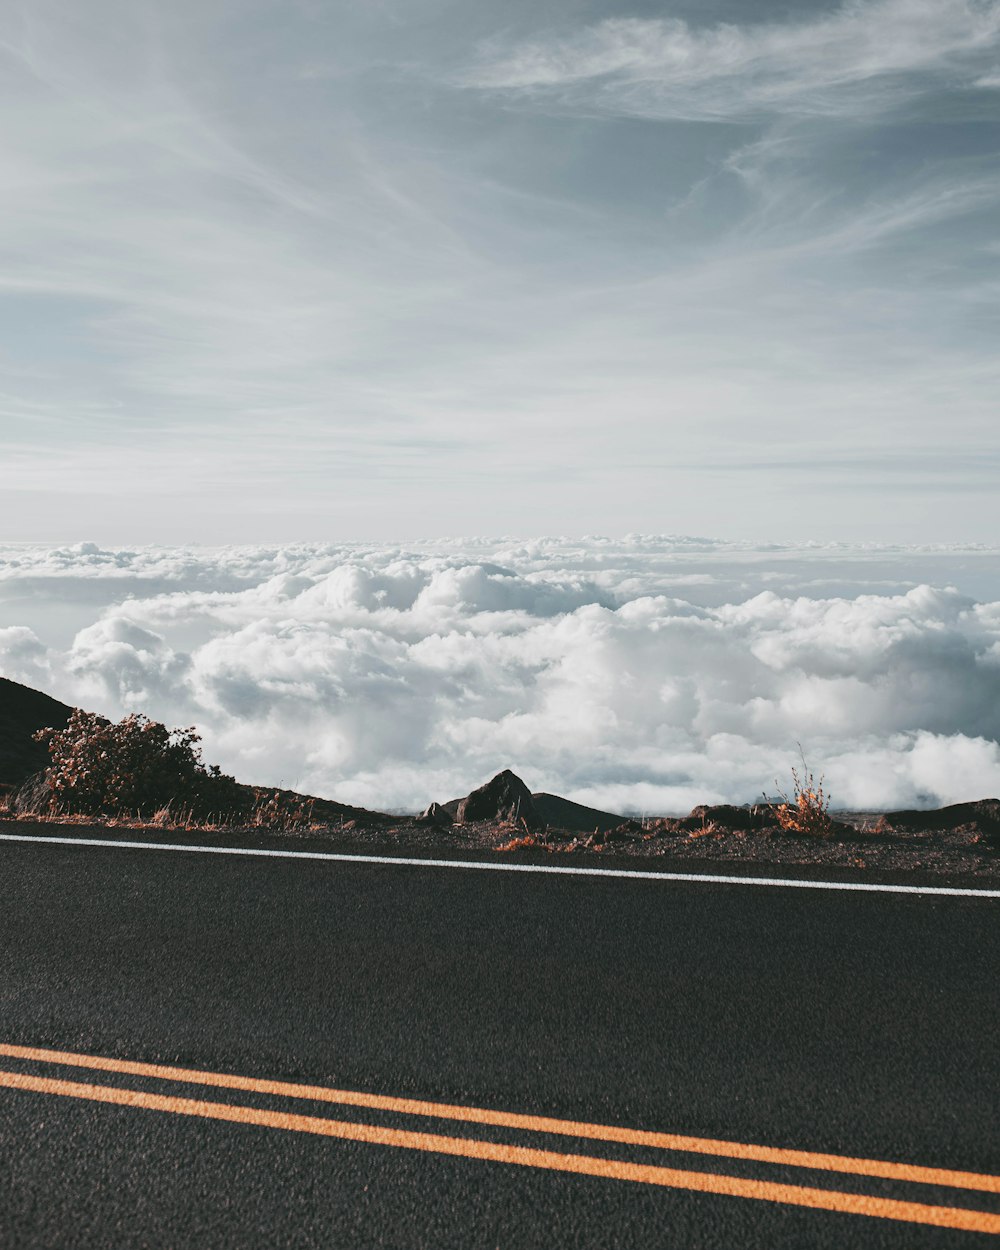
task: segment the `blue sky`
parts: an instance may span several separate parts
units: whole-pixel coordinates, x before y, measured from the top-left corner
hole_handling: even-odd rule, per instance
[[[854,4],[659,3],[334,2],[330,0],[0,3],[0,354],[0,537],[10,541],[207,542],[410,538],[443,533],[709,532],[732,536],[928,542],[994,539],[998,517],[998,388],[1000,5],[992,0],[868,0]]]

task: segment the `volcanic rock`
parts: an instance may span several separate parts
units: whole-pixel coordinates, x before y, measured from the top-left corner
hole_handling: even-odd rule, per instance
[[[721,829],[734,832],[747,832],[760,829],[774,822],[773,815],[770,808],[746,807],[724,804],[716,805],[699,805],[693,808],[689,817],[685,818],[685,824],[691,828],[697,828],[710,823]]]
[[[641,837],[643,832],[641,823],[634,820],[627,820],[612,829],[594,835],[605,843],[620,843],[632,841]]]
[[[516,822],[523,822],[530,827],[536,827],[539,822],[530,792],[524,782],[509,770],[504,770],[481,787],[473,791],[459,802],[456,818],[457,824],[496,820]]]
[[[883,819],[893,832],[920,832],[972,828],[993,835],[1000,834],[1000,800],[993,798],[955,804],[932,810],[900,810],[886,813]]]
[[[434,826],[450,826],[453,822],[453,816],[443,805],[437,802],[432,802],[425,811],[417,817],[417,823]]]

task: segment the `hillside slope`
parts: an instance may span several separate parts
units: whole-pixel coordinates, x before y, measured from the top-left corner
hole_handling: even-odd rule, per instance
[[[48,761],[46,748],[31,739],[36,730],[47,727],[63,728],[67,724],[72,708],[43,693],[5,678],[0,678],[0,788],[14,787],[45,767]]]

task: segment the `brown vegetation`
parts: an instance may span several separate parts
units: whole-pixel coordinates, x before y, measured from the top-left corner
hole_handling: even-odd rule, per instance
[[[135,713],[117,723],[75,708],[63,729],[45,728],[33,735],[36,741],[47,747],[50,762],[44,771],[0,798],[0,813],[8,818],[78,822],[99,818],[105,823],[129,827],[213,830],[236,827],[283,831],[309,827],[314,801],[288,792],[241,785],[214,765],[206,765],[201,759],[200,738],[194,728],[172,729]]]
[[[775,819],[783,832],[822,837],[829,837],[834,830],[834,823],[829,815],[830,797],[825,793],[823,776],[817,781],[803,759],[801,775],[796,768],[792,768],[793,790],[791,798],[779,789],[780,802],[773,807]]]
[[[201,759],[200,738],[194,728],[171,729],[136,713],[117,723],[75,708],[65,729],[43,729],[34,738],[48,747],[50,761],[43,778],[49,793],[50,813],[117,816],[127,812],[146,817],[165,808],[184,811],[196,819],[234,811],[243,805],[243,797],[234,778],[222,773],[218,766],[206,766]]]

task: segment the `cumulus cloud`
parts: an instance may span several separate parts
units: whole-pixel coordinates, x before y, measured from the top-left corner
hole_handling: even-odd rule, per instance
[[[44,683],[49,677],[47,649],[31,628],[24,626],[0,627],[0,674],[7,672],[18,673],[23,681],[38,685]]]
[[[677,812],[698,801],[755,799],[787,777],[800,743],[840,805],[866,808],[947,802],[1000,792],[1000,608],[975,591],[996,579],[1000,552],[755,546],[674,537],[636,536],[626,540],[457,541],[400,548],[307,545],[283,548],[181,549],[22,548],[0,552],[0,672],[109,715],[140,709],[169,723],[198,725],[209,757],[248,781],[285,785],[365,805],[409,810],[463,793],[501,767],[513,767],[533,786],[620,811]],[[82,622],[63,638],[50,621],[55,605]]]

